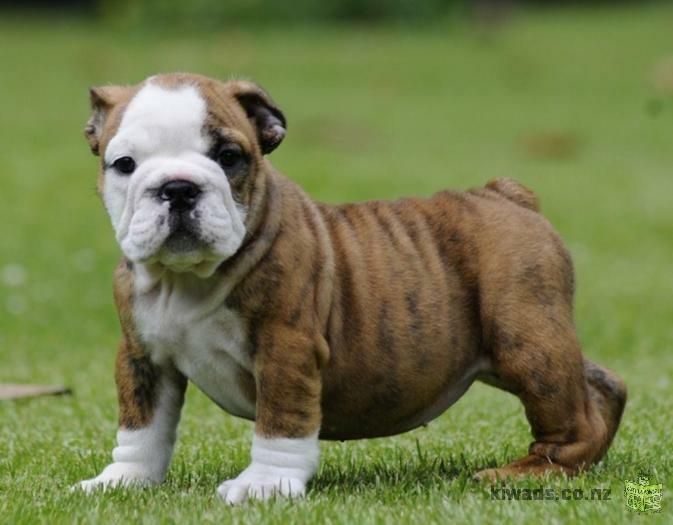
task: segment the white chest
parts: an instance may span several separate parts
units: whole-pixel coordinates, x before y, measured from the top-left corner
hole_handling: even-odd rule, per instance
[[[173,286],[166,286],[155,292],[137,296],[134,305],[134,317],[141,340],[146,344],[152,360],[158,364],[171,363],[201,390],[226,411],[239,416],[254,418],[255,408],[242,391],[241,374],[253,373],[253,365],[249,353],[245,323],[236,312],[226,308],[223,304],[211,311],[203,312],[203,305],[209,302],[200,294]]]

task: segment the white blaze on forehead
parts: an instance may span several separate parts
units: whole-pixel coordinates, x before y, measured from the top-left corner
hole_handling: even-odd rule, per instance
[[[134,97],[125,111],[116,134],[107,146],[106,161],[110,163],[120,156],[128,155],[134,157],[137,162],[157,154],[179,154],[186,151],[206,152],[207,144],[202,132],[207,114],[207,103],[193,85],[185,85],[174,88],[163,87],[150,81]]]

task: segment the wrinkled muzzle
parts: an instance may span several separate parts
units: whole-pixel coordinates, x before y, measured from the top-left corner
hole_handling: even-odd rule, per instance
[[[241,245],[245,232],[245,210],[234,201],[227,178],[217,164],[202,155],[193,154],[178,158],[155,158],[143,162],[127,180],[115,174],[106,176],[104,199],[115,228],[117,241],[125,255],[133,262],[149,264],[158,263],[171,270],[180,272],[191,271],[212,273],[217,264],[233,255]]]

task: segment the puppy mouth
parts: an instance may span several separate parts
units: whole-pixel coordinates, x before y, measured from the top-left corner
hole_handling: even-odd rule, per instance
[[[170,252],[175,253],[193,252],[198,250],[202,250],[206,248],[204,241],[200,238],[200,225],[199,221],[200,217],[198,211],[186,212],[171,212],[168,219],[169,223],[170,232],[163,244],[163,249]]]
[[[190,252],[204,247],[203,242],[192,233],[186,229],[180,228],[169,235],[169,236],[164,243],[163,247],[164,249],[174,253],[186,252]]]
[[[170,232],[162,244],[157,257],[158,261],[167,267],[178,272],[186,271],[208,259],[210,251],[208,243],[202,240],[199,214],[194,210],[187,211],[170,211],[168,218]]]

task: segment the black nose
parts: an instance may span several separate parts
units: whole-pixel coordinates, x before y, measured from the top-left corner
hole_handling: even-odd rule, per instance
[[[160,199],[169,202],[172,210],[184,211],[193,208],[201,192],[198,186],[191,182],[183,180],[173,180],[163,185],[159,190],[158,194]]]

